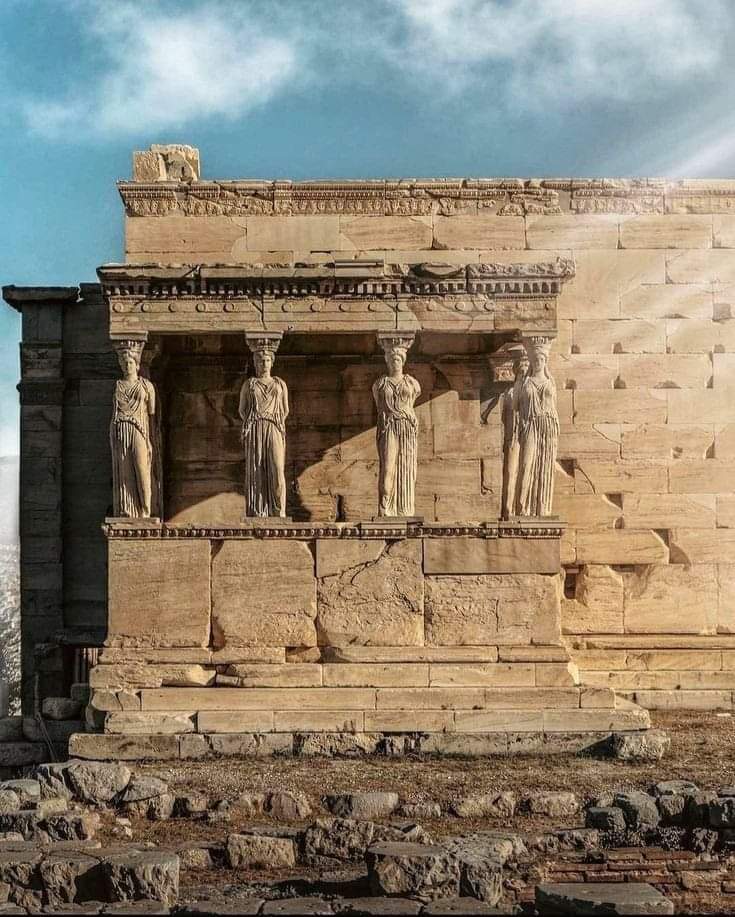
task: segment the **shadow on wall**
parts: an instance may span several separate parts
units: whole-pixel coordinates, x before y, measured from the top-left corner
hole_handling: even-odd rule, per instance
[[[11,714],[19,712],[20,694],[20,593],[18,520],[19,458],[15,456],[0,457],[0,681],[8,685]]]

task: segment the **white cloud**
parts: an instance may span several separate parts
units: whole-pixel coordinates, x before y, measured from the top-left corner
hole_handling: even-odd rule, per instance
[[[435,83],[443,83],[455,92],[472,86],[482,66],[496,65],[496,86],[485,85],[485,97],[489,102],[494,97],[526,106],[552,102],[562,106],[593,98],[627,100],[649,97],[663,86],[671,86],[695,77],[713,74],[725,51],[726,33],[732,24],[732,8],[723,0],[510,0],[394,0],[406,19],[408,30],[407,48],[393,50],[404,66],[420,70]]]
[[[102,59],[101,77],[94,85],[76,86],[68,96],[53,100],[34,100],[26,103],[25,112],[31,128],[50,136],[69,129],[107,134],[130,133],[178,127],[198,118],[216,116],[233,118],[267,102],[294,77],[297,67],[296,39],[280,26],[267,33],[250,13],[250,5],[214,2],[203,3],[189,11],[173,10],[159,3],[105,2],[101,0],[83,0],[77,4],[80,20],[92,34]]]
[[[545,106],[558,110],[610,100],[633,104],[717,75],[727,62],[726,53],[735,22],[732,0],[350,0],[268,0],[145,0],[65,0],[74,7],[80,28],[93,40],[100,76],[96,82],[73,83],[70,94],[25,102],[25,114],[33,129],[51,136],[64,131],[110,134],[140,133],[180,127],[210,117],[237,118],[288,90],[299,89],[306,81],[316,86],[397,85],[438,104],[458,94],[476,101],[479,114],[497,107],[533,111]]]

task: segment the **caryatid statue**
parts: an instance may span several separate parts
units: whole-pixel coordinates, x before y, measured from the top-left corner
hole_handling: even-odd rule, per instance
[[[418,421],[414,408],[415,403],[421,392],[417,379],[403,372],[409,348],[413,342],[413,335],[378,335],[378,340],[384,352],[388,373],[382,376],[374,383],[372,390],[377,410],[377,447],[379,459],[379,503],[378,516],[383,517],[412,517],[415,511],[415,487],[417,472],[417,455]]]
[[[557,409],[556,385],[548,370],[548,360],[551,343],[550,336],[533,336],[524,340],[530,366],[522,381],[518,403],[518,414],[520,449],[518,482],[517,515],[531,517],[551,516],[552,508],[555,467],[560,427]]]
[[[156,393],[153,384],[140,376],[141,355],[145,344],[145,340],[118,340],[113,343],[123,375],[115,384],[113,410],[110,427],[110,440],[113,470],[113,512],[115,517],[146,518],[151,517],[152,499],[154,488],[153,473],[153,425],[156,412]]]
[[[520,344],[510,349],[513,362],[514,381],[511,387],[504,393],[502,401],[503,449],[502,518],[507,519],[518,514],[517,506],[518,488],[518,474],[520,454],[520,423],[519,406],[526,373],[529,367],[528,357],[524,347]]]
[[[285,451],[286,452],[285,424],[289,411],[287,387],[283,380],[270,374],[282,335],[272,333],[246,335],[247,344],[252,353],[255,375],[246,379],[240,391],[239,414],[242,421],[242,440],[245,456],[245,517],[286,517]]]

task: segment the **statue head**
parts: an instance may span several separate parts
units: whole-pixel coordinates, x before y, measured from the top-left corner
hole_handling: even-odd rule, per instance
[[[548,337],[533,336],[523,341],[526,349],[531,371],[534,374],[544,373],[548,376],[548,371],[547,366],[552,339]]]
[[[125,378],[136,378],[140,369],[141,357],[145,343],[144,341],[132,340],[122,340],[114,343],[113,345],[116,352],[121,370]]]
[[[261,378],[270,376],[271,371],[274,364],[275,354],[273,350],[268,348],[253,350],[253,361],[256,377]]]
[[[527,373],[529,368],[529,359],[527,351],[524,347],[519,345],[511,349],[513,371],[515,379],[519,379]]]
[[[407,358],[407,348],[400,346],[393,346],[385,350],[385,359],[387,367],[390,373],[395,375],[399,375],[403,372],[403,368]]]

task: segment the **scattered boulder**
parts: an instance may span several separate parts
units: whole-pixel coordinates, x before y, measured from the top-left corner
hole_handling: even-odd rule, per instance
[[[80,761],[70,765],[66,771],[66,776],[74,796],[83,802],[94,805],[105,805],[117,800],[126,788],[131,778],[131,770],[123,764],[108,762]]]
[[[236,803],[246,817],[253,817],[262,814],[264,810],[266,801],[266,793],[243,792],[238,798]]]
[[[648,914],[669,915],[674,913],[673,903],[648,883],[620,882],[612,883],[566,883],[537,885],[535,896],[537,912],[541,915],[629,915],[633,914],[642,915]]]
[[[678,827],[684,825],[687,798],[684,794],[659,795],[656,800],[661,818],[661,824],[665,827]]]
[[[409,897],[424,901],[438,898],[458,896],[461,870],[459,860],[442,847],[404,843],[382,843],[370,846],[366,853],[369,883],[373,894],[394,897]]]
[[[56,721],[77,720],[81,717],[82,709],[82,704],[77,700],[65,697],[46,697],[42,703],[42,713],[43,717]]]
[[[41,797],[41,786],[39,781],[35,779],[15,779],[4,781],[0,785],[0,790],[11,790],[18,795],[22,806],[35,805]]]
[[[4,789],[0,788],[0,813],[4,813],[15,812],[19,810],[21,806],[21,801],[19,795],[14,791],[10,789]]]
[[[659,810],[654,799],[646,793],[635,791],[615,794],[614,799],[615,806],[622,809],[627,827],[633,831],[654,829],[660,822]]]
[[[502,865],[508,858],[506,849],[499,850],[503,845],[491,837],[476,834],[464,837],[454,838],[446,844],[446,849],[460,862],[460,894],[484,901],[492,906],[498,903],[502,892]],[[504,844],[512,848],[509,841]]]
[[[653,785],[650,792],[653,796],[658,797],[677,795],[686,795],[699,792],[699,787],[690,781],[682,780],[670,780],[666,781],[660,781]]]
[[[282,838],[256,834],[231,834],[227,839],[226,854],[230,868],[252,868],[257,867],[268,868],[293,867],[296,863],[294,843],[290,838]]]
[[[125,809],[128,813],[148,818],[152,820],[167,820],[173,813],[175,800],[166,783],[157,777],[142,775],[133,775],[122,794],[121,799]]]
[[[587,827],[607,832],[623,832],[626,828],[626,821],[623,809],[615,806],[591,806],[586,811],[585,823]]]
[[[565,818],[574,816],[581,810],[580,802],[577,796],[571,792],[535,792],[530,794],[522,800],[521,807],[530,814],[544,816]]]
[[[366,851],[373,839],[374,827],[373,823],[350,819],[324,818],[317,820],[306,828],[302,837],[302,857],[307,865],[320,866],[334,866],[346,862],[359,862],[363,860]]]
[[[397,814],[407,818],[411,818],[420,820],[425,819],[433,819],[440,818],[442,813],[440,803],[420,802],[418,803],[405,803],[398,808]]]
[[[650,729],[646,732],[612,733],[611,750],[612,756],[621,760],[634,761],[658,761],[667,753],[670,747],[670,738],[663,730],[655,729]]]
[[[39,765],[35,770],[36,778],[39,784],[41,796],[47,798],[64,797],[68,799],[72,799],[72,793],[67,777],[68,768],[75,762],[65,762],[61,763],[47,763]]]
[[[485,817],[502,818],[511,818],[515,812],[516,800],[514,794],[507,792],[502,793],[469,795],[462,798],[451,805],[450,810],[456,816],[462,818],[481,818]]]
[[[336,817],[361,819],[370,821],[392,815],[399,806],[399,797],[397,793],[389,792],[359,792],[355,793],[331,795],[323,797],[324,806]]]
[[[213,861],[210,848],[196,843],[190,843],[180,846],[177,851],[180,859],[181,866],[191,869],[201,869],[206,870],[211,869],[213,865]]]
[[[174,905],[178,897],[180,861],[177,855],[169,851],[156,849],[152,850],[130,850],[106,857],[103,863],[104,890],[109,901],[137,901],[142,899],[161,902],[168,906]]]
[[[174,816],[182,818],[201,818],[205,816],[209,806],[209,800],[205,795],[194,792],[189,792],[176,797],[174,803]]]
[[[313,813],[308,800],[304,794],[279,791],[266,793],[264,811],[272,817],[279,820],[289,821],[307,818]]]

